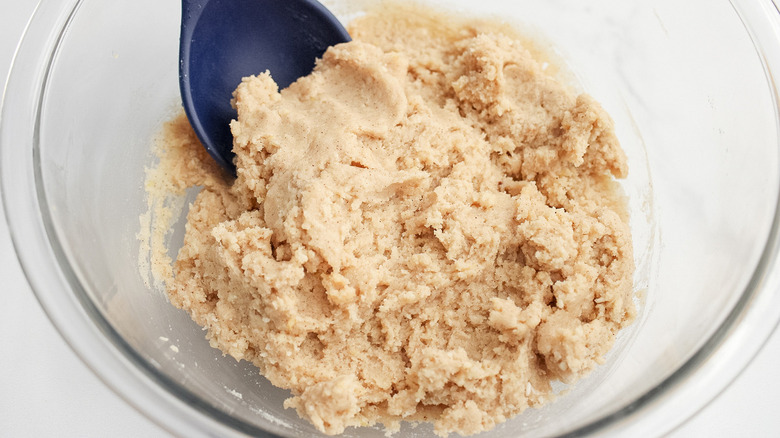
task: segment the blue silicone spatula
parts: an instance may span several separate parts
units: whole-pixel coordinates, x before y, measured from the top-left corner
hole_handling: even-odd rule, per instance
[[[311,72],[317,60],[329,46],[351,40],[349,34],[332,14],[316,0],[182,0],[179,77],[181,96],[186,114],[199,139],[210,154],[222,167],[235,174],[233,161],[232,140],[229,124],[237,115],[230,103],[232,93],[243,77],[268,71],[281,89]]]

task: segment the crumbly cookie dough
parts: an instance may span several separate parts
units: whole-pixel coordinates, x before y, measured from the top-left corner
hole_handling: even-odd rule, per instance
[[[273,384],[293,391],[286,404],[327,434],[338,434],[347,427],[382,423],[394,429],[401,420],[432,421],[438,434],[481,432],[551,397],[551,381],[572,382],[601,362],[618,332],[633,319],[632,285],[633,255],[625,203],[615,179],[627,176],[627,165],[609,117],[589,95],[576,95],[548,74],[514,35],[488,23],[438,19],[432,12],[394,13],[387,11],[358,18],[349,29],[355,41],[329,48],[313,73],[280,92],[269,73],[245,79],[233,95],[239,118],[231,124],[238,175],[234,182],[221,178],[182,117],[168,126],[170,152],[177,157],[176,186],[204,186],[189,212],[184,245],[179,251],[168,290],[172,302],[207,329],[211,344],[237,359],[252,361]]]

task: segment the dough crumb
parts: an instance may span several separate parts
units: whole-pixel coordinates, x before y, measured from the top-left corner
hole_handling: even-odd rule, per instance
[[[609,116],[590,96],[574,93],[552,75],[549,63],[537,60],[518,37],[503,26],[482,21],[444,19],[424,9],[411,14],[387,9],[355,19],[349,29],[354,41],[329,48],[312,73],[280,92],[269,72],[244,79],[233,95],[239,118],[231,123],[238,177],[228,180],[207,162],[183,115],[169,124],[166,145],[180,165],[167,171],[173,188],[203,186],[187,217],[186,234],[167,286],[171,301],[207,329],[210,344],[237,359],[253,362],[274,385],[293,391],[285,404],[326,434],[339,434],[348,427],[381,424],[396,431],[400,421],[433,422],[437,435],[478,433],[552,398],[551,382],[572,383],[602,362],[617,333],[635,318],[632,297],[633,256],[626,204],[616,178],[626,177],[628,168]]]

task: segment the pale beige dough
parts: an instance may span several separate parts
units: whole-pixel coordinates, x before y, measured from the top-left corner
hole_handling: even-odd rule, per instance
[[[393,429],[401,419],[433,421],[438,434],[480,432],[550,398],[552,381],[572,382],[602,361],[618,331],[632,321],[632,245],[625,204],[615,179],[627,176],[626,159],[615,136],[611,119],[590,96],[574,94],[546,72],[514,35],[488,23],[440,19],[430,12],[394,13],[388,11],[359,18],[349,29],[355,41],[330,48],[312,73],[280,93],[268,73],[245,79],[234,94],[239,118],[231,124],[238,175],[234,182],[219,177],[182,117],[169,126],[170,147],[185,151],[174,155],[185,161],[173,175],[183,184],[204,186],[189,213],[185,240],[174,266],[175,279],[167,286],[171,300],[207,329],[211,344],[237,359],[252,361],[271,382],[294,393],[286,404],[327,434],[339,434],[344,428],[381,422]]]

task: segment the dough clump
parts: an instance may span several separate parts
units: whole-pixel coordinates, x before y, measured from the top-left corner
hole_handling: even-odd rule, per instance
[[[478,433],[551,398],[551,381],[573,382],[602,361],[619,330],[631,322],[635,312],[632,297],[633,255],[625,203],[615,179],[627,176],[627,161],[614,133],[613,122],[596,101],[584,94],[576,95],[549,74],[516,36],[497,25],[440,18],[429,12],[385,13],[358,18],[349,29],[354,41],[329,48],[312,73],[280,92],[269,73],[246,78],[233,95],[239,118],[231,124],[238,171],[234,182],[219,177],[182,117],[169,126],[172,147],[190,151],[174,173],[184,184],[204,186],[188,214],[185,240],[174,266],[174,280],[167,285],[171,301],[207,329],[211,344],[239,360],[252,361],[273,384],[293,391],[286,403],[324,433],[338,434],[348,427],[382,423],[394,429],[401,420],[433,422],[437,433]]]

